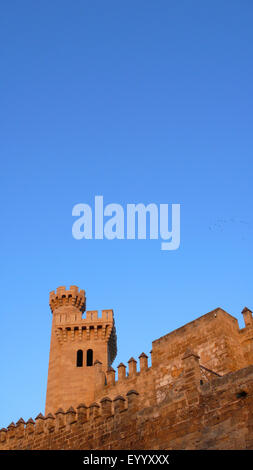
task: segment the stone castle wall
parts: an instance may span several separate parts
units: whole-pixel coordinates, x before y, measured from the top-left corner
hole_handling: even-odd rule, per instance
[[[0,449],[146,449],[253,449],[253,366],[201,383],[201,370],[198,357],[189,350],[184,359],[184,370],[175,382],[173,388],[168,388],[161,401],[150,406],[143,406],[141,396],[134,390],[129,391],[126,396],[119,396],[112,400],[106,397],[99,402],[91,404],[88,408],[82,404],[76,409],[71,408],[66,411],[60,410],[53,416],[49,414],[46,418],[39,414],[35,421],[29,420],[26,424],[21,420],[15,425],[10,425],[7,430],[0,430]]]
[[[26,424],[22,419],[0,431],[0,449],[253,449],[253,323],[252,314],[249,309],[244,309],[245,328],[239,329],[237,320],[222,309],[219,308],[153,342],[152,347],[152,364],[148,365],[148,357],[143,352],[139,358],[139,366],[133,357],[128,361],[128,371],[124,364],[118,365],[118,376],[115,380],[115,371],[110,367],[106,373],[106,382],[100,379],[104,371],[101,361],[97,360],[93,367],[96,385],[92,403],[82,403],[78,406],[58,410],[44,416],[39,414],[34,422],[31,418]]]

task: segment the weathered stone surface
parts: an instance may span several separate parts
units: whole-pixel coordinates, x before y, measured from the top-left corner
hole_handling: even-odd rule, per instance
[[[26,424],[20,419],[17,425],[13,423],[0,431],[0,449],[253,449],[253,327],[252,312],[247,308],[243,309],[245,327],[240,329],[236,318],[219,308],[154,341],[152,345],[152,365],[148,366],[148,356],[143,352],[139,357],[139,365],[132,357],[128,362],[128,373],[124,364],[118,364],[118,380],[111,365],[116,354],[116,336],[112,310],[104,310],[100,319],[95,311],[86,313],[86,319],[82,318],[86,300],[85,293],[73,285],[68,291],[62,286],[50,294],[50,304],[53,315],[46,411],[45,418],[41,413],[35,418],[36,424],[30,418]],[[83,350],[83,367],[77,367],[77,350]],[[92,366],[85,364],[88,348],[93,350]]]

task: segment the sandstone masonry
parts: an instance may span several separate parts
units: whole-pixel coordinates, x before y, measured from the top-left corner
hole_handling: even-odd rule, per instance
[[[53,315],[46,406],[45,416],[40,413],[34,420],[30,418],[27,422],[22,419],[0,430],[0,449],[239,449],[253,449],[253,323],[252,312],[247,308],[243,308],[245,327],[240,329],[236,318],[219,308],[154,341],[152,345],[152,364],[148,365],[148,356],[143,352],[139,357],[139,365],[133,357],[129,359],[128,366],[119,363],[117,379],[112,364],[117,352],[117,341],[113,310],[104,310],[100,317],[97,311],[87,311],[84,319],[86,301],[85,292],[72,285],[68,291],[63,286],[50,293],[50,305]]]

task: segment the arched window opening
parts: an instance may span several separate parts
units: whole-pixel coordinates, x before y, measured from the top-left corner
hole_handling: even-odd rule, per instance
[[[78,367],[82,367],[83,365],[83,352],[82,350],[78,350],[77,353],[77,357],[76,366]]]
[[[88,350],[87,351],[87,366],[92,366],[93,364],[93,351],[94,350],[90,349]]]

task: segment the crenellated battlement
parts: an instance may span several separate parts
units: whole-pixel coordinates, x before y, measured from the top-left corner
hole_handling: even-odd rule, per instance
[[[116,375],[115,369],[111,367],[107,370],[106,374],[107,378],[107,384],[104,386],[111,385],[116,385],[122,382],[129,380],[134,377],[139,377],[141,373],[145,373],[152,370],[151,366],[148,366],[148,356],[143,352],[139,357],[139,370],[137,370],[137,362],[132,356],[128,362],[128,369],[125,364],[121,362],[117,367],[118,371],[118,376],[117,380],[115,379]]]
[[[60,408],[53,414],[49,413],[45,416],[41,413],[36,416],[34,421],[31,417],[26,423],[21,417],[17,423],[12,422],[7,428],[0,429],[0,449],[24,449],[39,448],[45,442],[56,442],[64,432],[72,433],[77,436],[79,432],[85,433],[96,426],[101,426],[105,419],[115,419],[119,413],[133,413],[138,409],[139,397],[139,393],[135,390],[129,390],[125,396],[116,396],[113,400],[108,397],[104,397],[98,402],[94,402],[87,406],[83,403],[79,404],[76,409],[70,406],[66,411]]]
[[[173,387],[165,386],[160,380],[157,391],[162,399],[148,401],[139,388],[131,388],[127,378],[127,391],[114,394],[106,393],[88,405],[82,402],[77,407],[60,408],[54,413],[49,413],[45,416],[41,413],[34,419],[30,418],[26,422],[21,417],[16,423],[12,422],[7,428],[0,429],[0,450],[60,450],[77,449],[81,450],[153,449],[161,450],[178,449],[253,449],[252,429],[253,365],[222,376],[208,369],[204,370],[210,374],[204,382],[197,353],[188,348],[182,357],[183,371],[174,382]],[[120,368],[125,368],[124,364],[119,364]],[[130,364],[136,361],[131,357]],[[150,367],[145,374],[149,376]],[[140,361],[145,356],[141,355]]]
[[[86,300],[85,291],[80,289],[80,292],[77,286],[71,285],[68,291],[65,286],[61,286],[56,289],[56,291],[51,291],[49,295],[49,303],[52,313],[53,313],[62,307],[70,307],[75,308],[79,311],[84,312],[86,308]]]
[[[222,445],[235,442],[238,447],[253,448],[252,432],[253,360],[253,322],[252,311],[246,307],[242,311],[245,327],[240,329],[237,319],[222,309],[218,308],[152,342],[152,362],[143,351],[137,360],[132,356],[126,363],[117,364],[118,375],[112,365],[117,353],[117,339],[113,310],[88,310],[83,316],[86,306],[85,291],[71,285],[69,289],[62,286],[50,293],[49,303],[53,314],[45,417],[40,413],[34,420],[30,418],[26,423],[21,417],[17,423],[12,422],[8,427],[0,429],[0,449],[142,449],[191,448],[215,446],[222,435]],[[231,422],[227,425],[230,407],[232,411],[234,422],[234,438],[231,432]],[[237,425],[238,420],[244,427],[239,439]],[[208,426],[214,429],[206,442]],[[246,418],[248,429],[243,425]],[[217,440],[213,437],[217,429]]]
[[[114,324],[114,316],[112,308],[106,310],[102,310],[102,315],[99,315],[99,312],[97,310],[91,311],[86,311],[86,314],[83,316],[78,315],[74,310],[71,315],[68,310],[61,310],[55,317],[55,325],[67,325],[65,326],[72,325],[76,323],[76,327],[80,324],[84,326],[88,325],[99,324]]]
[[[98,311],[86,311],[86,318],[81,318],[78,322],[75,314],[69,315],[68,313],[57,315],[54,323],[55,327],[54,332],[59,344],[62,345],[68,341],[79,343],[93,340],[96,341],[106,341],[110,347],[111,363],[116,356],[117,352],[117,338],[113,312],[113,310],[102,310],[102,317],[98,316]]]

